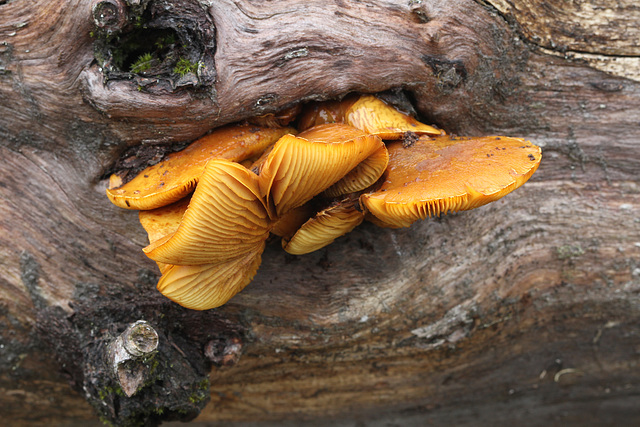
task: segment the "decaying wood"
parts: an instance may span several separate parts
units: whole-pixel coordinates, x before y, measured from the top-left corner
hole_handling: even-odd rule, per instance
[[[132,11],[147,6],[162,9],[157,25],[182,25],[178,37],[191,38],[205,69],[189,81],[119,73],[94,60],[110,48],[94,22],[92,0],[8,0],[0,2],[0,414],[13,425],[80,423],[98,419],[85,399],[106,410],[99,414],[114,421],[194,417],[208,399],[198,422],[337,420],[336,423],[492,425],[496,423],[636,425],[640,419],[637,401],[640,390],[640,165],[638,13],[634,0],[565,2],[536,0],[348,1],[130,1]],[[285,254],[276,241],[269,243],[256,279],[226,306],[206,313],[185,311],[160,296],[154,288],[158,270],[139,250],[147,241],[134,213],[114,208],[104,196],[105,177],[126,155],[157,156],[218,126],[275,111],[302,101],[339,97],[349,92],[381,92],[391,90],[407,95],[423,120],[459,134],[502,134],[525,137],[543,146],[543,164],[528,184],[502,200],[476,210],[420,222],[408,229],[390,230],[367,224],[317,253],[296,257]],[[118,395],[115,380],[103,376],[104,349],[130,324],[143,318],[159,333],[158,368],[143,400]],[[190,391],[157,404],[158,389]],[[210,370],[210,396],[203,396],[198,386]]]

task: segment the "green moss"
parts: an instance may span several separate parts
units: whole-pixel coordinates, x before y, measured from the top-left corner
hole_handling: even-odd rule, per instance
[[[153,375],[153,374],[159,365],[159,361],[155,358],[154,357],[149,368],[149,375]]]
[[[195,405],[196,404],[200,402],[201,402],[207,398],[207,395],[201,391],[196,391],[198,392],[195,392],[189,396],[189,402]]]
[[[184,77],[188,73],[192,72],[196,72],[198,65],[197,63],[193,63],[184,58],[180,58],[177,62],[173,70],[174,73]]]
[[[110,396],[114,394],[121,397],[125,395],[121,387],[117,386],[117,387],[106,386],[98,391],[99,399],[103,400],[107,399]]]
[[[102,415],[99,416],[99,421],[103,424],[110,427],[114,425],[113,424],[106,416]]]
[[[175,61],[174,53],[177,36],[173,30],[167,29],[150,29],[141,27],[128,33],[115,36],[109,36],[97,34],[99,47],[96,52],[96,58],[103,61],[107,61],[119,71],[128,71],[134,73],[144,72],[148,70],[152,72],[161,65],[172,66]]]
[[[140,73],[149,70],[153,64],[153,57],[150,52],[139,56],[137,60],[130,66],[130,71],[133,73]]]
[[[207,377],[198,383],[197,388],[188,398],[190,403],[196,404],[205,400],[209,395],[209,381]]]

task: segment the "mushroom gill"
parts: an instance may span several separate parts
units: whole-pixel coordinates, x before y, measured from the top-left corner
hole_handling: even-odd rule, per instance
[[[140,220],[149,235],[150,245],[143,249],[147,256],[157,262],[163,274],[157,288],[166,296],[184,306],[194,309],[205,309],[221,305],[246,286],[258,269],[265,242],[278,217],[284,216],[302,205],[343,177],[371,154],[384,150],[384,165],[378,168],[380,176],[386,166],[386,149],[380,139],[344,125],[329,125],[306,133],[304,139],[286,135],[280,139],[266,157],[258,175],[238,163],[223,159],[208,160],[192,197],[167,206],[140,213]],[[272,212],[267,209],[267,200],[273,201]]]
[[[151,210],[143,210],[139,211],[139,221],[147,233],[151,245],[161,239],[176,232],[180,224],[192,197],[188,196],[172,204]]]
[[[205,310],[221,306],[227,302],[251,282],[261,263],[261,255],[264,249],[264,242],[255,251],[231,258],[223,262],[212,264],[186,266],[176,265],[171,265],[166,268],[156,287],[162,294],[177,303],[187,308],[198,310]]]
[[[177,265],[197,265],[217,263],[251,252],[255,253],[261,247],[268,236],[271,222],[259,191],[258,177],[240,164],[221,159],[215,159],[208,162],[179,226],[175,232],[162,237],[143,249],[146,255],[154,261]]]
[[[143,249],[148,257],[156,261],[162,273],[157,289],[172,300],[188,308],[202,310],[220,306],[244,288],[254,277],[258,269],[272,222],[269,217],[259,192],[257,176],[241,165],[224,159],[215,159],[208,162],[192,197],[170,205],[150,211],[141,211],[140,216],[141,223],[149,235],[150,245]]]
[[[139,211],[139,221],[147,233],[150,244],[154,244],[158,240],[163,239],[176,232],[180,224],[192,197],[188,196],[172,204],[151,210],[144,210]],[[162,274],[169,265],[161,262],[156,262]]]
[[[295,232],[283,237],[282,242],[283,249],[287,252],[294,255],[300,255],[309,253],[322,248],[332,243],[335,239],[344,235],[350,232],[356,227],[361,224],[364,219],[364,213],[356,208],[354,199],[346,198],[326,208],[321,210],[301,225]]]
[[[381,146],[368,157],[361,162],[346,175],[323,192],[323,197],[334,198],[346,194],[358,192],[368,188],[375,184],[385,171],[387,167],[389,159],[388,151],[383,143]]]
[[[406,132],[412,132],[419,135],[442,135],[444,132],[431,126],[422,123],[416,120],[407,114],[403,113],[392,107],[373,95],[361,96],[346,112],[345,117],[345,123],[362,130],[369,134],[376,135],[383,139],[388,139],[392,140],[402,138]]]

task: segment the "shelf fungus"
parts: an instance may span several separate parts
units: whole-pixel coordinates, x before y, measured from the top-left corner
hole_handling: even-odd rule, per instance
[[[524,139],[501,137],[453,137],[434,127],[426,125],[399,111],[372,95],[348,96],[345,100],[308,104],[297,119],[297,128],[281,127],[272,119],[263,123],[273,127],[238,125],[222,127],[143,172],[122,186],[115,177],[107,191],[108,198],[119,207],[139,210],[140,222],[148,234],[150,244],[142,250],[160,269],[159,291],[172,300],[188,308],[203,310],[223,305],[246,286],[257,273],[268,237],[273,234],[282,238],[282,247],[289,253],[300,255],[320,249],[355,228],[366,218],[383,227],[407,227],[418,219],[478,207],[502,197],[527,181],[537,168],[541,159],[540,149]]]

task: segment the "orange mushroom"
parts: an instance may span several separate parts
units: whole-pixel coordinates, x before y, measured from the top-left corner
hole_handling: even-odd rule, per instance
[[[251,252],[255,253],[263,244],[268,235],[271,222],[259,191],[257,176],[241,165],[222,159],[214,159],[208,163],[179,226],[175,232],[157,240],[142,250],[148,257],[158,262],[177,265],[197,265],[218,263]]]
[[[331,125],[305,134],[303,139],[288,135],[280,139],[266,158],[258,176],[240,164],[222,159],[209,160],[189,202],[182,202],[142,214],[141,219],[150,236],[150,245],[143,249],[146,255],[158,263],[163,274],[157,287],[164,295],[189,308],[204,309],[222,304],[246,286],[257,270],[265,242],[277,218],[302,205],[343,177],[371,154],[384,150],[385,154],[383,167],[379,169],[380,175],[386,164],[386,150],[380,139],[344,125]],[[232,278],[224,276],[231,271],[235,271]],[[267,210],[269,200],[273,209]]]
[[[387,168],[389,158],[388,151],[385,145],[382,145],[368,157],[361,162],[345,176],[323,192],[323,196],[330,198],[334,198],[346,194],[358,192],[370,187],[377,182]]]
[[[403,227],[430,216],[474,208],[498,199],[526,182],[538,167],[541,157],[540,148],[522,139],[502,137],[462,138],[451,137],[400,112],[372,95],[348,97],[342,101],[316,104],[299,119],[299,125],[310,128],[296,136],[293,128],[268,129],[251,126],[228,126],[215,131],[158,164],[147,169],[124,186],[113,176],[107,194],[113,203],[124,208],[141,210],[139,219],[149,236],[150,244],[142,250],[157,263],[162,274],[157,287],[165,296],[188,308],[202,310],[220,306],[242,290],[256,275],[269,233],[282,236],[282,247],[291,254],[304,254],[320,249],[359,225],[366,216],[377,224],[388,227]],[[292,120],[297,110],[293,109],[282,114],[257,118],[262,123],[282,123]],[[408,132],[415,133],[410,140],[383,143],[382,139],[402,139]]]
[[[264,249],[264,242],[255,251],[231,258],[221,263],[188,266],[172,265],[167,267],[158,283],[157,288],[161,293],[178,304],[191,309],[200,310],[205,310],[221,306],[227,302],[251,282],[261,263],[261,255]]]
[[[107,195],[112,202],[121,208],[141,210],[153,209],[170,204],[184,197],[194,189],[200,176],[203,172],[206,164],[210,159],[221,158],[238,162],[258,156],[268,147],[274,143],[283,135],[297,132],[292,128],[262,128],[250,125],[234,125],[223,127],[197,140],[183,150],[170,155],[163,161],[147,168],[140,173],[132,180],[117,188],[108,188]],[[113,179],[112,184],[118,185],[118,179]]]
[[[353,103],[358,99],[358,95],[351,95],[340,101],[334,100],[318,102],[313,102],[306,105],[302,111],[298,119],[298,129],[303,131],[319,125],[331,123],[344,123],[346,112]]]
[[[399,111],[373,95],[363,95],[346,111],[345,118],[345,123],[386,140],[393,140],[402,138],[406,132],[412,132],[419,135],[439,135],[444,134],[444,132],[431,126],[421,123],[408,115]]]
[[[260,168],[259,182],[261,193],[265,198],[271,216],[276,219],[290,210],[302,205],[341,179],[364,160],[384,149],[384,145],[378,137],[366,134],[349,126],[338,124],[328,124],[315,127],[296,136],[286,135],[278,141]]]
[[[283,249],[291,254],[298,255],[306,254],[322,248],[328,245],[338,238],[350,232],[356,227],[361,224],[364,219],[364,213],[356,208],[354,199],[346,198],[322,210],[301,225],[292,235],[283,237],[282,242]]]
[[[400,141],[388,144],[390,160],[384,183],[378,190],[360,197],[361,204],[374,216],[377,224],[393,228],[409,226],[415,221],[426,217],[475,208],[498,199],[524,184],[536,170],[541,159],[541,149],[524,139],[492,136],[476,138],[443,136],[434,138],[424,136],[412,145],[404,147]]]
[[[420,122],[409,115],[401,112],[395,108],[373,95],[351,95],[340,101],[327,101],[319,103],[310,104],[302,114],[297,126],[303,131],[311,127],[327,123],[345,123],[372,135],[376,135],[386,140],[393,140],[402,138],[406,132],[412,132],[416,134],[440,135],[445,133],[438,129]]]
[[[186,211],[191,199],[190,197],[186,197],[172,204],[151,210],[139,211],[139,221],[147,233],[150,244],[154,244],[155,242],[168,236],[176,232]],[[161,262],[157,262],[160,271],[164,273],[168,265]]]
[[[257,176],[241,165],[221,158],[209,161],[191,198],[152,211],[140,212],[141,222],[149,235],[150,245],[143,249],[147,256],[158,263],[162,276],[158,283],[158,290],[172,300],[188,308],[202,310],[219,306],[225,303],[251,281],[258,268],[272,222],[269,218],[258,187]]]
[[[271,233],[279,237],[291,236],[307,221],[317,213],[314,202],[313,200],[295,208],[290,210],[279,217],[275,222],[271,230]]]
[[[190,197],[185,197],[179,201],[163,207],[151,210],[139,211],[139,221],[147,233],[151,244],[175,232],[178,228],[186,211],[191,199]]]
[[[275,113],[269,113],[249,119],[247,120],[252,124],[267,127],[282,127],[288,125],[297,118],[301,110],[301,104],[298,103]]]

